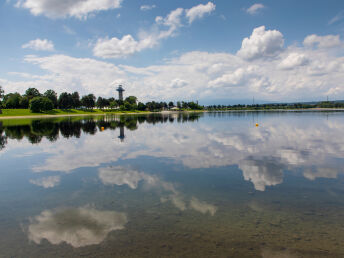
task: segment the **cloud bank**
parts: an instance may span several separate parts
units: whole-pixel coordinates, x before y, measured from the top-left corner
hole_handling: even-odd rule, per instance
[[[201,4],[190,9],[186,10],[182,8],[178,8],[172,11],[165,17],[157,16],[155,19],[155,23],[150,31],[144,31],[140,33],[138,39],[135,39],[131,34],[125,35],[121,38],[114,37],[112,38],[104,38],[98,39],[93,49],[94,56],[106,59],[111,58],[123,58],[142,51],[146,49],[150,49],[156,46],[164,39],[175,36],[179,28],[183,26],[183,19],[187,18],[190,24],[195,20],[203,18],[205,14],[213,12],[215,9],[215,5],[210,2],[206,5]],[[147,10],[148,6],[144,8],[140,10]]]
[[[54,45],[52,41],[45,39],[35,39],[37,40],[32,40],[27,43],[23,45],[22,44],[22,48],[27,49],[31,49],[39,51],[54,51]]]
[[[82,94],[93,93],[97,95],[109,97],[114,94],[113,84],[125,82],[126,94],[137,96],[140,101],[163,100],[215,100],[220,97],[225,98],[238,99],[244,96],[254,96],[258,99],[278,101],[297,101],[301,98],[308,100],[322,99],[329,95],[332,99],[344,93],[344,87],[342,83],[344,79],[344,59],[341,55],[343,43],[338,35],[327,35],[323,36],[313,35],[306,36],[303,45],[284,46],[284,36],[280,31],[267,29],[263,26],[253,29],[251,36],[243,39],[241,47],[236,54],[198,51],[186,52],[172,58],[164,60],[160,64],[143,67],[138,67],[127,65],[115,65],[109,62],[96,60],[91,58],[77,58],[65,55],[38,56],[32,55],[24,57],[24,62],[37,66],[42,70],[41,75],[22,73],[10,73],[16,76],[16,80],[0,79],[1,84],[7,92],[17,91],[23,93],[29,87],[36,87],[42,91],[52,88],[59,93],[66,91],[78,91]],[[123,57],[154,46],[164,37],[171,37],[182,24],[181,17],[185,11],[177,8],[164,18],[157,18],[157,23],[167,28],[137,41],[130,35],[125,36],[121,39],[114,38],[100,40],[94,49],[95,55],[105,57]]]
[[[43,15],[49,18],[54,18],[52,19],[61,18],[74,17],[80,19],[86,19],[90,14],[98,12],[113,9],[120,8],[122,0],[62,0],[19,0],[15,6],[19,8],[24,8],[30,10],[30,13],[36,16]]]

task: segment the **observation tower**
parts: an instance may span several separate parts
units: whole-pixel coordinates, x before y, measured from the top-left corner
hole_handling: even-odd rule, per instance
[[[117,89],[115,90],[118,91],[119,96],[118,96],[120,101],[123,101],[123,92],[125,91],[122,86],[123,85],[119,85]]]

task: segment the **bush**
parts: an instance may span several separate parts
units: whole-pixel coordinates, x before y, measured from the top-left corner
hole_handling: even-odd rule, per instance
[[[31,112],[35,112],[35,113],[39,112],[52,110],[54,107],[54,106],[53,102],[49,99],[45,97],[34,97],[31,101],[30,99],[30,103],[29,107]]]

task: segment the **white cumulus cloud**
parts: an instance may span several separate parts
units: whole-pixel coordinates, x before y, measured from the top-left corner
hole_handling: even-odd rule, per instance
[[[244,38],[241,48],[238,52],[238,55],[245,59],[250,60],[263,57],[269,57],[274,56],[280,52],[283,48],[284,43],[284,39],[282,33],[276,30],[266,30],[264,25],[260,27],[255,28],[249,38]]]
[[[41,15],[51,18],[58,18],[75,17],[79,19],[85,19],[90,14],[96,12],[113,9],[120,8],[122,0],[20,0],[16,3],[16,7],[21,8],[29,9],[32,14],[36,16]]]
[[[37,56],[26,56],[24,61],[30,64],[36,65],[43,71],[39,74],[21,73],[13,71],[8,75],[16,80],[0,78],[1,84],[7,93],[16,91],[23,93],[29,87],[37,87],[41,92],[51,88],[59,93],[66,91],[70,92],[77,91],[81,94],[93,93],[99,96],[114,96],[113,82],[125,82],[126,94],[137,96],[141,101],[162,100],[214,100],[220,98],[238,99],[244,96],[254,96],[259,99],[285,101],[287,96],[290,101],[302,98],[321,98],[330,94],[344,94],[344,58],[341,54],[343,50],[341,46],[330,48],[313,48],[294,45],[283,48],[283,35],[277,31],[267,31],[263,26],[254,30],[251,36],[244,41],[242,47],[237,54],[216,52],[212,53],[197,51],[187,52],[170,59],[162,60],[160,64],[142,67],[114,64],[89,58],[77,58],[65,55]],[[178,15],[174,15],[170,17],[163,18],[158,22],[178,25]],[[134,50],[141,45],[129,37],[126,41]],[[121,52],[111,52],[112,50],[105,53],[118,56]],[[170,26],[162,32],[171,33]]]
[[[151,10],[157,7],[155,6],[157,5],[152,4],[154,5],[142,5],[140,8],[140,10],[145,11]]]
[[[252,15],[256,14],[261,10],[265,8],[265,6],[264,5],[260,3],[255,3],[257,4],[254,4],[248,8],[247,7],[246,12]]]
[[[340,46],[342,43],[340,39],[339,35],[333,35],[319,36],[315,34],[314,34],[307,36],[304,40],[303,44],[307,47],[315,47],[315,46],[319,48],[331,48]]]
[[[206,3],[208,4],[200,4],[191,8],[191,9],[186,10],[186,16],[188,19],[189,23],[191,23],[195,20],[201,18],[205,15],[210,13],[214,11],[216,7],[214,3],[210,2]]]
[[[123,58],[141,51],[143,50],[152,48],[159,44],[161,40],[175,36],[179,28],[183,26],[183,19],[187,18],[190,23],[196,19],[202,18],[207,13],[211,12],[215,9],[215,5],[210,2],[206,5],[199,5],[187,10],[182,8],[178,8],[170,12],[166,17],[158,16],[155,19],[155,23],[152,27],[152,31],[142,31],[139,35],[138,39],[136,39],[131,35],[126,35],[121,38],[114,37],[112,38],[102,38],[97,41],[93,49],[93,54],[98,57],[105,58]]]
[[[150,45],[148,44],[144,44],[140,41],[136,41],[131,35],[126,35],[119,39],[115,37],[110,39],[107,38],[99,39],[93,49],[93,54],[96,56],[104,58],[118,58],[125,57],[134,53],[141,51],[142,49],[154,46],[154,42],[153,41]]]
[[[35,50],[40,51],[54,51],[54,45],[52,41],[45,39],[34,39],[36,40],[32,40],[27,43],[23,45],[22,44],[22,48],[26,49],[26,48]]]
[[[293,52],[294,53],[291,53],[284,59],[282,61],[279,65],[280,68],[283,69],[290,69],[300,66],[306,65],[309,61],[305,54]]]

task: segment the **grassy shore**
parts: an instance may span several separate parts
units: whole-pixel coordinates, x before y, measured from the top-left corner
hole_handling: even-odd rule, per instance
[[[78,115],[95,115],[116,114],[137,113],[148,113],[145,111],[130,111],[108,110],[104,110],[96,109],[88,110],[70,109],[66,110],[56,109],[50,111],[39,113],[34,113],[32,112],[28,109],[2,109],[2,114],[0,114],[0,118],[21,117],[25,117],[52,116],[57,116]]]

